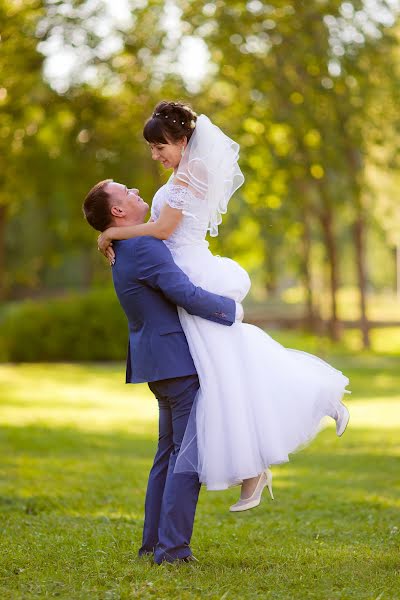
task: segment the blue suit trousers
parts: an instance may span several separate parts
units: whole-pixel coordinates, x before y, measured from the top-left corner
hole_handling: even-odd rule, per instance
[[[152,468],[150,472],[145,503],[145,517],[142,546],[138,554],[154,553],[154,561],[160,565],[163,561],[171,562],[191,555],[190,542],[200,487],[197,474],[174,473],[175,462],[178,455],[189,417],[199,386],[197,374],[183,377],[163,380],[149,383],[149,387],[158,400],[159,408],[159,432],[158,447]]]

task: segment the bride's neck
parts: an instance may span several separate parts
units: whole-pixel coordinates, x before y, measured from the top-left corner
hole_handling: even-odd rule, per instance
[[[176,175],[178,171],[180,164],[179,162],[173,170],[174,175]]]

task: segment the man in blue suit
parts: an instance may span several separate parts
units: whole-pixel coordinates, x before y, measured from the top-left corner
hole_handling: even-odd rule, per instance
[[[171,253],[162,241],[148,236],[114,242],[116,258],[113,268],[114,287],[129,324],[129,341],[126,376],[127,383],[147,382],[159,405],[159,432],[158,447],[149,477],[145,506],[145,517],[142,546],[138,554],[154,554],[155,563],[193,560],[190,543],[200,484],[196,474],[174,474],[174,468],[195,396],[199,388],[199,380],[177,312],[177,304],[191,314],[228,326],[234,323],[237,310],[234,300],[213,294],[193,285],[173,260]],[[95,185],[86,197],[83,208],[87,220],[96,230],[103,231],[110,226],[123,226],[143,223],[148,207],[135,189],[128,190],[124,185],[108,180]]]

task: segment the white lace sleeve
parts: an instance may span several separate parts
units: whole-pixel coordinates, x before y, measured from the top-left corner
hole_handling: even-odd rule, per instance
[[[167,194],[166,201],[169,206],[175,209],[182,210],[182,213],[186,216],[190,216],[196,219],[196,215],[194,213],[194,204],[197,200],[193,193],[185,186],[177,184],[170,184],[167,189]]]

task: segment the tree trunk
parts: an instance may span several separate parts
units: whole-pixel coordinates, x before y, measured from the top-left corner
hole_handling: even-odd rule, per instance
[[[311,273],[311,234],[309,218],[308,208],[305,204],[304,208],[303,233],[303,258],[302,262],[303,282],[305,290],[306,302],[305,322],[308,329],[312,331],[316,331],[316,317],[317,317],[314,305],[313,283]]]
[[[265,288],[268,294],[274,297],[276,296],[278,284],[277,279],[277,275],[276,258],[273,247],[271,249],[271,246],[265,238],[264,242],[265,264]]]
[[[366,310],[366,293],[367,281],[365,261],[365,228],[361,204],[357,202],[357,213],[353,228],[354,232],[354,238],[356,257],[356,262],[358,282],[360,305],[360,326],[362,337],[363,349],[371,348],[370,347],[369,325]]]
[[[360,174],[362,169],[362,158],[360,152],[349,146],[348,145],[347,152],[348,159],[351,170],[351,179],[353,183],[353,199],[355,211],[355,220],[353,226],[357,273],[359,293],[360,311],[360,326],[363,348],[370,348],[369,326],[366,309],[366,293],[367,281],[365,259],[365,233],[364,212],[361,195],[361,191],[357,174]]]
[[[6,206],[0,204],[0,301],[4,301],[6,296],[5,275],[5,233],[6,225],[7,211]]]
[[[314,301],[313,282],[311,272],[311,249],[312,241],[311,236],[310,213],[310,207],[309,198],[312,193],[306,181],[298,179],[295,183],[299,197],[303,199],[303,209],[301,214],[303,227],[302,238],[302,255],[300,263],[301,272],[305,293],[305,299],[306,307],[304,317],[304,321],[307,328],[311,331],[319,332],[317,320],[317,312],[315,308]]]
[[[83,286],[85,290],[90,290],[93,284],[95,272],[94,262],[94,258],[92,248],[89,248],[86,252],[84,260],[82,266],[82,270]]]
[[[329,326],[331,339],[335,341],[339,341],[341,336],[341,327],[338,317],[337,302],[338,280],[338,262],[336,242],[333,227],[333,216],[331,208],[326,202],[320,216],[325,242],[330,271],[330,285],[331,307],[331,316]]]

